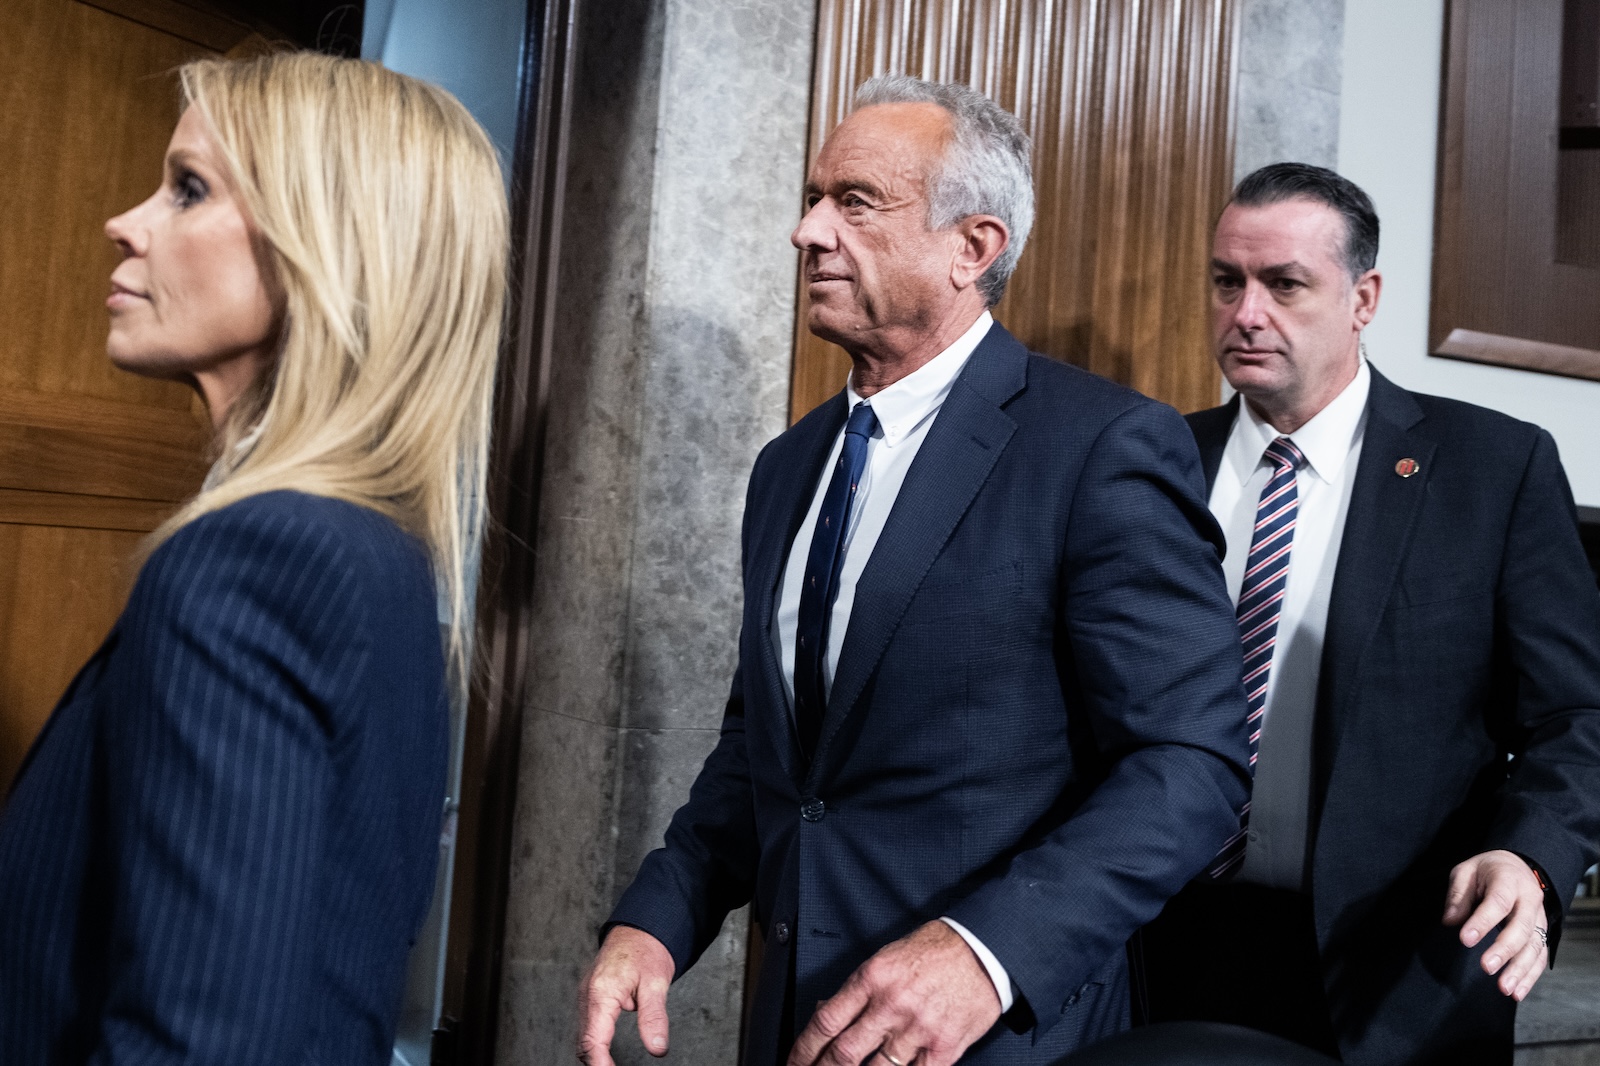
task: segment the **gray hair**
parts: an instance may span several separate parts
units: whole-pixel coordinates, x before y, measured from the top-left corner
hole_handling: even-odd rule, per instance
[[[1034,194],[1031,165],[1031,141],[1015,116],[981,93],[966,86],[931,82],[899,74],[884,74],[865,81],[856,95],[856,108],[895,103],[933,103],[951,114],[954,137],[941,164],[928,180],[929,227],[940,230],[974,214],[998,217],[1007,227],[1010,239],[1006,248],[977,283],[989,307],[999,302],[1022,252],[1034,219]]]

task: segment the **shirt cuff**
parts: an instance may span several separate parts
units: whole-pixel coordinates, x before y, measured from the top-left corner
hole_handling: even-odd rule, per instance
[[[999,999],[1002,1016],[1010,1011],[1014,1003],[1012,983],[1007,972],[996,956],[970,931],[954,919],[947,917],[940,917],[942,921],[958,934],[967,944],[975,954],[983,966],[993,985]]]

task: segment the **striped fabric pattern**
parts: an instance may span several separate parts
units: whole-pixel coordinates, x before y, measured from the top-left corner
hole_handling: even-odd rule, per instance
[[[1288,437],[1280,436],[1268,445],[1263,457],[1273,465],[1273,472],[1260,497],[1237,608],[1242,649],[1249,735],[1249,763],[1252,773],[1257,761],[1264,713],[1283,599],[1287,586],[1298,508],[1297,471],[1305,458]],[[1215,880],[1233,875],[1244,859],[1249,820],[1249,803],[1242,810],[1240,828],[1222,848],[1207,873]]]
[[[447,752],[445,682],[431,569],[419,545],[385,517],[351,504],[292,493],[269,493],[226,508],[186,526],[150,558],[113,633],[75,681],[40,735],[0,816],[0,1062],[8,1066],[161,1066],[182,1063],[387,1066],[411,942],[426,912],[436,864]]]

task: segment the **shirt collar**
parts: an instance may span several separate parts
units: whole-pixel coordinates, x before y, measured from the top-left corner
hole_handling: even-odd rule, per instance
[[[1287,435],[1305,457],[1307,466],[1313,475],[1330,484],[1338,478],[1363,427],[1371,377],[1367,362],[1362,358],[1356,375],[1345,388],[1307,423],[1291,434],[1282,434],[1241,398],[1239,416],[1226,446],[1224,462],[1237,476],[1241,485],[1245,484],[1258,467],[1267,447],[1279,436]]]
[[[986,309],[967,331],[945,350],[915,371],[872,395],[869,402],[878,420],[884,445],[893,448],[942,405],[961,370],[993,324],[992,315]],[[847,399],[852,410],[863,398],[853,389],[853,383],[847,385]]]
[[[261,437],[265,422],[258,421],[248,432],[239,439],[225,456],[220,456],[210,467],[201,488],[201,492],[207,492],[219,486],[226,478],[251,452]]]

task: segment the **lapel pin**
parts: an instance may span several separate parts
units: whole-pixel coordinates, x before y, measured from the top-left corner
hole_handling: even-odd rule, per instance
[[[1396,474],[1403,478],[1409,478],[1416,474],[1420,469],[1420,465],[1416,459],[1407,457],[1399,460],[1394,467]]]

